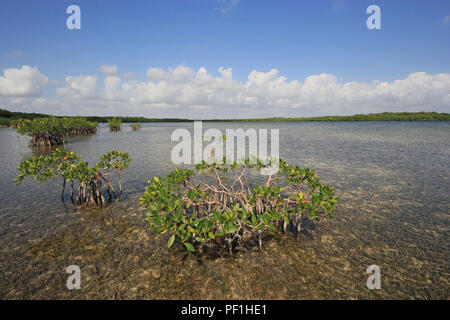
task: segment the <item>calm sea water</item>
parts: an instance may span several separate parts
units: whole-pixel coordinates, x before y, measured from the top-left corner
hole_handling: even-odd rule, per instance
[[[175,167],[170,160],[170,152],[175,143],[170,141],[170,134],[177,128],[193,128],[191,123],[164,123],[144,124],[140,131],[132,131],[127,123],[121,132],[110,132],[103,125],[96,135],[72,138],[64,148],[80,153],[92,163],[104,152],[115,149],[129,153],[133,160],[123,175],[124,193],[119,201],[102,210],[76,210],[68,200],[65,204],[59,198],[61,181],[56,180],[44,185],[29,181],[17,185],[11,181],[17,174],[16,168],[21,160],[47,151],[28,148],[28,139],[17,135],[13,129],[0,129],[0,250],[0,298],[140,298],[147,299],[162,298],[323,299],[433,298],[448,299],[450,269],[448,244],[450,208],[450,123],[413,122],[372,122],[368,123],[204,123],[203,128],[244,128],[280,128],[280,156],[289,162],[314,169],[321,179],[335,186],[340,199],[336,218],[322,223],[308,222],[299,240],[295,241],[286,235],[266,239],[264,251],[242,250],[233,257],[196,257],[179,249],[167,250],[165,238],[156,238],[147,228],[144,210],[139,206],[138,199],[143,193],[147,178],[166,174]],[[67,290],[65,269],[72,264],[80,266],[82,273],[82,290]],[[369,290],[366,286],[366,269],[373,263],[381,268],[381,290]]]

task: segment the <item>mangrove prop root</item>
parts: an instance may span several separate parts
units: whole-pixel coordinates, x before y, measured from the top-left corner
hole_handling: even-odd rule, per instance
[[[29,146],[36,147],[50,146],[63,145],[64,143],[64,138],[62,134],[36,134],[31,137],[29,144]]]
[[[66,180],[64,177],[62,189],[61,196],[62,200],[64,198],[64,194],[66,182]]]
[[[90,207],[100,207],[104,206],[107,202],[104,193],[106,192],[108,195],[108,202],[118,198],[112,185],[109,181],[107,181],[103,175],[97,172],[97,175],[90,181],[86,183],[84,182],[78,182],[76,187],[74,181],[70,181],[70,197],[71,201],[79,205],[85,204]],[[62,188],[61,197],[64,201],[64,195],[65,187],[67,179],[64,179]],[[106,182],[104,188],[102,180]]]
[[[74,136],[81,135],[93,134],[97,132],[97,128],[95,126],[94,128],[74,129],[67,132],[63,134],[59,133],[46,133],[36,134],[32,135],[28,146],[34,147],[55,146],[60,145],[64,145],[66,138]]]

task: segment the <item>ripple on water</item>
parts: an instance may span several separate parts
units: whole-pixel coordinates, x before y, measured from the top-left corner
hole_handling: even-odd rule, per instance
[[[60,299],[83,298],[104,299],[165,298],[229,299],[379,299],[384,298],[407,299],[449,298],[449,254],[448,250],[449,218],[449,169],[450,123],[263,123],[253,124],[206,123],[204,129],[211,127],[280,128],[280,154],[288,161],[315,169],[321,180],[336,186],[340,199],[337,218],[319,224],[306,220],[299,242],[285,236],[267,235],[263,252],[256,249],[239,250],[233,258],[223,255],[197,257],[176,246],[172,251],[166,248],[167,237],[156,238],[147,228],[144,210],[139,207],[138,200],[144,189],[146,177],[165,175],[173,168],[170,158],[172,143],[169,136],[173,130],[189,124],[145,124],[140,131],[134,132],[125,127],[122,132],[112,133],[102,127],[96,135],[75,138],[64,147],[82,154],[92,163],[104,152],[115,149],[130,153],[133,161],[124,175],[125,192],[119,202],[100,210],[74,210],[69,204],[65,207],[59,199],[59,180],[43,186],[29,181],[18,186],[11,182],[20,161],[38,152],[27,147],[27,141],[8,128],[0,130],[0,143],[2,147],[0,175],[0,244],[2,255],[0,262],[0,298]],[[72,263],[80,266],[82,273],[82,290],[69,291],[65,286],[67,275],[64,270]],[[382,290],[371,291],[365,287],[367,266],[378,264],[382,271]]]

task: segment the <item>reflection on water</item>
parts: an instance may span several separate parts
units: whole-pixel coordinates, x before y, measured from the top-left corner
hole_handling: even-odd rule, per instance
[[[166,237],[157,238],[149,231],[143,218],[146,213],[137,205],[148,177],[164,175],[171,170],[170,153],[174,143],[170,141],[170,132],[179,127],[191,128],[193,124],[145,124],[140,131],[133,131],[124,124],[122,132],[110,132],[103,126],[95,136],[73,138],[64,148],[81,154],[93,164],[101,154],[112,149],[128,152],[133,160],[124,175],[124,193],[119,201],[102,210],[73,210],[69,200],[64,207],[59,197],[60,180],[43,185],[28,181],[20,185],[12,183],[19,161],[43,151],[27,148],[28,141],[10,129],[0,129],[1,160],[0,175],[0,298],[171,298],[264,299],[335,298],[342,299],[385,298],[408,299],[449,298],[449,251],[447,243],[449,232],[450,123],[203,123],[203,129],[214,127],[225,132],[225,128],[280,128],[280,155],[289,162],[315,169],[320,178],[335,186],[341,199],[335,219],[319,224],[309,221],[298,242],[286,236],[268,236],[264,251],[249,250],[238,252],[235,257],[196,257],[180,249],[170,250],[166,248]],[[373,263],[381,267],[383,289],[371,291],[366,288],[366,268]],[[81,267],[82,290],[67,290],[65,269],[73,263]]]

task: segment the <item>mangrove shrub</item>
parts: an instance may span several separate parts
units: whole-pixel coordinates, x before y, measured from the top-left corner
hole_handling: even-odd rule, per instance
[[[64,195],[66,183],[70,183],[70,198],[77,204],[85,204],[88,206],[96,206],[100,207],[106,204],[104,191],[109,197],[110,201],[112,197],[117,198],[117,195],[111,181],[111,176],[117,176],[120,194],[122,191],[122,185],[120,179],[120,175],[123,170],[127,168],[131,160],[128,154],[120,152],[116,150],[110,151],[101,156],[98,162],[91,168],[87,162],[80,159],[83,157],[72,152],[57,149],[48,155],[35,156],[27,160],[22,161],[18,167],[19,175],[13,181],[20,183],[27,177],[41,182],[45,182],[52,178],[62,177],[63,181],[62,184],[61,197],[64,201]]]
[[[311,219],[332,218],[335,214],[335,206],[338,200],[332,187],[319,181],[313,170],[290,165],[280,159],[278,172],[273,175],[261,176],[258,170],[269,166],[270,162],[253,161],[247,160],[240,162],[227,163],[225,158],[221,164],[201,162],[193,169],[176,169],[163,178],[157,177],[148,180],[148,185],[140,202],[148,211],[146,219],[150,225],[150,230],[170,235],[167,244],[169,248],[176,242],[182,243],[188,251],[195,251],[196,247],[203,248],[217,244],[227,248],[230,254],[235,246],[251,241],[262,246],[262,234],[267,231],[275,231],[292,232],[295,236],[300,232],[302,215],[308,215]]]
[[[130,125],[133,131],[136,131],[141,129],[141,123],[135,123]]]
[[[24,119],[15,120],[10,124],[17,128],[17,132],[22,135],[27,135],[31,137],[29,144],[31,146],[44,146],[63,145],[65,138],[75,135],[96,133],[98,122],[92,122],[80,117],[68,118],[44,117],[46,118],[36,118],[32,120]]]
[[[122,119],[118,117],[116,117],[114,118],[108,119],[108,126],[110,129],[110,131],[120,131],[121,127]]]
[[[0,126],[8,126],[9,128],[10,124],[10,120],[8,118],[0,117]]]

